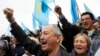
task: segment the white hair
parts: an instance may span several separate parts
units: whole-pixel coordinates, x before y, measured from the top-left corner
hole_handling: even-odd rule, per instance
[[[50,27],[52,29],[52,33],[55,35],[60,36],[61,40],[60,39],[60,43],[62,43],[63,37],[62,33],[60,29],[57,25],[58,24],[49,24],[44,27]]]
[[[57,35],[62,35],[62,33],[60,29],[57,25],[58,24],[49,24],[45,26],[51,27],[54,34]]]

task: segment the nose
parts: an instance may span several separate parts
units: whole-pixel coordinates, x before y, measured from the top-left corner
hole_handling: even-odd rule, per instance
[[[40,40],[44,40],[44,36],[43,33],[40,37]]]
[[[81,21],[83,22],[84,23],[88,20],[85,19]]]
[[[75,44],[79,46],[83,43],[78,42]]]

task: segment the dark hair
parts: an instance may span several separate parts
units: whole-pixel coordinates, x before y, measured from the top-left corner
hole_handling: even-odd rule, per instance
[[[98,16],[97,19],[98,20],[100,21],[100,16]]]
[[[9,43],[11,39],[10,38],[12,37],[8,36],[2,36],[2,40],[7,40]]]
[[[95,21],[95,22],[99,22],[100,24],[100,22],[97,18]]]
[[[86,15],[88,14],[91,18],[92,20],[96,20],[95,19],[94,15],[90,12],[85,12],[81,14],[81,16]]]

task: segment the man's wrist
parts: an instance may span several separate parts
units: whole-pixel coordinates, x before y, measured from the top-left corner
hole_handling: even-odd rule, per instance
[[[11,24],[15,22],[15,20],[13,16],[10,20],[9,18],[8,20],[10,23]]]

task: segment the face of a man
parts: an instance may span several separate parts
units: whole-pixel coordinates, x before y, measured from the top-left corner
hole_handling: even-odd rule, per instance
[[[40,40],[42,48],[43,51],[47,51],[48,52],[53,50],[53,48],[56,48],[56,43],[57,45],[58,40],[57,36],[54,34],[53,33],[53,28],[49,27],[51,26],[47,26],[43,29],[42,34],[40,38]]]
[[[88,30],[89,28],[90,30],[93,26],[93,22],[94,22],[91,18],[89,14],[88,14],[81,16],[81,22],[83,27]]]
[[[100,30],[100,23],[98,22],[96,22],[93,24],[95,28],[99,28]]]
[[[87,42],[83,36],[79,36],[75,38],[74,43],[74,48],[77,54],[82,54],[86,53],[88,49]]]

